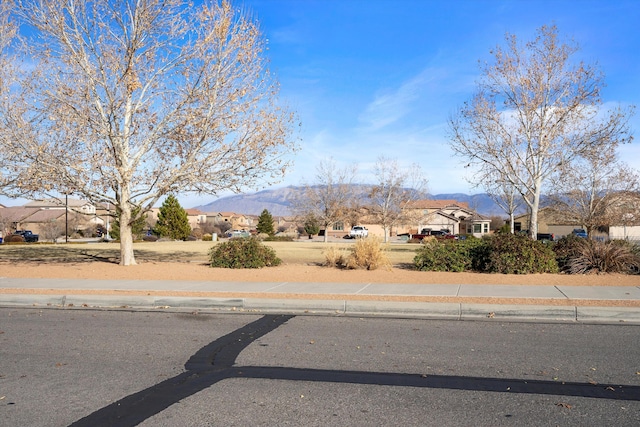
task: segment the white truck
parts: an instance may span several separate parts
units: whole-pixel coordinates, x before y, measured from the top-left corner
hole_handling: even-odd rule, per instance
[[[350,229],[349,237],[352,238],[363,238],[368,236],[368,231],[366,227],[362,226],[353,226],[351,230]]]

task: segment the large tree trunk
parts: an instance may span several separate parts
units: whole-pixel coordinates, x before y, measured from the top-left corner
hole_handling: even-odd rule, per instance
[[[132,265],[136,265],[133,249],[133,238],[131,230],[131,225],[127,223],[121,222],[120,231],[120,265],[127,266]],[[124,221],[124,216],[122,216],[120,221]]]
[[[123,191],[122,197],[120,201],[120,217],[119,221],[120,225],[120,265],[125,266],[136,265],[133,248],[132,221],[132,210],[130,205],[128,202],[129,196],[128,191]]]
[[[535,184],[532,204],[530,207],[531,211],[530,220],[530,227],[529,234],[532,240],[537,240],[538,226],[538,215],[540,199],[541,188],[542,182],[542,177],[538,176],[535,180]]]

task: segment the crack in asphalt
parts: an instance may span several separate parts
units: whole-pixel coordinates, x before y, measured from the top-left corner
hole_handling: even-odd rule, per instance
[[[507,393],[555,395],[631,401],[640,401],[640,386],[627,386],[612,384],[599,384],[501,378],[408,374],[398,373],[314,369],[304,368],[253,366],[234,366],[236,359],[242,351],[257,339],[276,329],[296,316],[290,315],[266,315],[206,345],[193,355],[185,364],[185,372],[148,388],[125,397],[73,423],[72,427],[123,426],[135,426],[157,414],[183,399],[187,398],[225,379],[242,378],[339,383],[409,387]]]

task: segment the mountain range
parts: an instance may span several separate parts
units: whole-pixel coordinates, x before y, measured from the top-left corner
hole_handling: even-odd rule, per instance
[[[255,193],[235,195],[223,197],[206,204],[193,207],[204,212],[232,212],[251,215],[258,215],[266,208],[273,216],[287,216],[292,214],[290,200],[303,191],[305,187],[289,186],[284,188],[263,190]],[[469,195],[462,193],[447,193],[443,194],[427,195],[430,200],[455,200],[459,202],[467,202],[470,208],[481,214],[488,216],[497,215],[501,216],[505,215],[496,203],[485,193]]]

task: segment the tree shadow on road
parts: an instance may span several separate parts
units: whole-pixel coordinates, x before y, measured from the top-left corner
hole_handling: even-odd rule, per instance
[[[249,366],[234,366],[238,354],[254,341],[274,330],[295,316],[289,315],[267,315],[235,331],[212,342],[195,353],[185,364],[185,372],[113,403],[70,425],[73,426],[135,426],[157,414],[183,399],[187,398],[223,380],[233,378],[246,378],[278,380],[340,383],[457,390],[519,394],[534,394],[568,396],[627,401],[640,401],[640,386],[514,379],[506,378],[494,378],[355,371],[310,369],[306,368]]]

